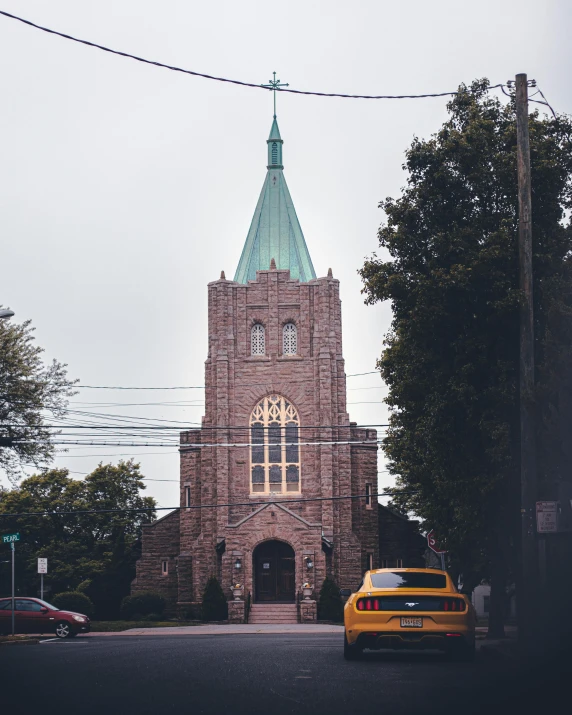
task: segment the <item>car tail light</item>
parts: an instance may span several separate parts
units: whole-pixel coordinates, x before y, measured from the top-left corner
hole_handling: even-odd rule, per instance
[[[446,611],[461,612],[466,610],[466,605],[464,600],[456,598],[449,599],[444,599],[442,602],[442,610]]]
[[[420,596],[407,596],[405,597],[369,597],[359,598],[356,602],[356,609],[360,611],[395,611],[408,613],[414,611],[433,611],[462,612],[466,610],[466,604],[464,600],[459,598],[447,598]]]

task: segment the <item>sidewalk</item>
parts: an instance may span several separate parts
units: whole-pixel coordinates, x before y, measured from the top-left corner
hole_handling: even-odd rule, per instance
[[[110,632],[91,632],[80,637],[105,636],[135,636],[148,635],[152,636],[161,635],[212,635],[247,634],[314,634],[331,633],[342,634],[344,629],[342,625],[305,624],[228,624],[224,625],[216,624],[217,625],[180,626],[153,628],[135,628],[122,631]]]

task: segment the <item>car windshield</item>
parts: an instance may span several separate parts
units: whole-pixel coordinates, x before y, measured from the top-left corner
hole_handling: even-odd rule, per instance
[[[393,572],[371,573],[372,586],[375,588],[400,588],[423,589],[444,589],[447,585],[445,575],[437,573],[415,572],[402,572],[397,571]]]
[[[56,611],[61,610],[47,602],[40,599],[35,599],[44,606],[48,607],[51,611],[52,610]]]

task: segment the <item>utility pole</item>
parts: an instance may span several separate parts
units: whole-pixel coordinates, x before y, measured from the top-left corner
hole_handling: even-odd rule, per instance
[[[526,74],[516,74],[517,170],[518,176],[519,232],[519,285],[523,295],[523,301],[520,314],[520,435],[521,533],[521,552],[520,587],[517,598],[519,639],[528,650],[535,645],[538,628],[535,616],[540,611],[538,601],[538,580],[539,576],[536,525],[536,512],[537,488],[534,404],[535,371],[534,366],[534,323],[533,300],[531,183],[528,105],[528,83]]]

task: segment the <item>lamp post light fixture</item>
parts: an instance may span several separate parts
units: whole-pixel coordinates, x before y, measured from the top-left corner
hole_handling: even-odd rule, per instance
[[[311,570],[313,567],[313,562],[311,558],[310,557],[306,557],[306,566],[308,570]]]
[[[14,316],[14,312],[10,310],[4,309],[0,309],[0,319],[8,319]]]
[[[240,558],[238,558],[235,560],[234,567],[236,570],[240,570],[242,566],[242,563]]]

